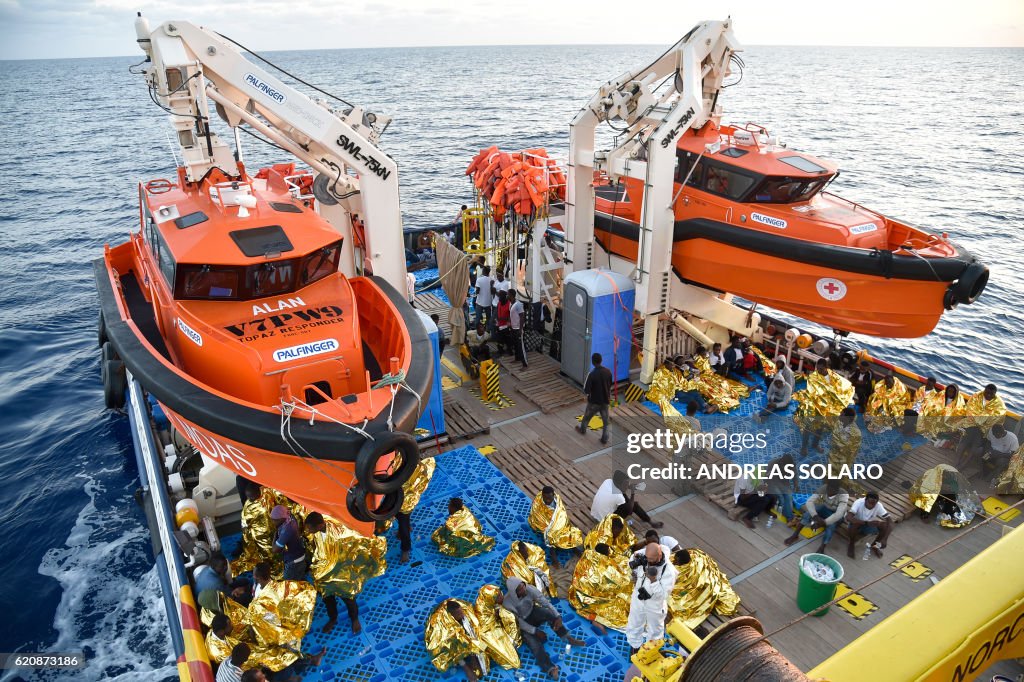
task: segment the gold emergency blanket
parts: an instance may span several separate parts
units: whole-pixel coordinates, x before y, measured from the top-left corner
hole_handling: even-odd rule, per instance
[[[704,399],[722,412],[726,412],[739,406],[740,400],[749,396],[750,391],[748,387],[740,382],[728,379],[719,375],[712,370],[709,359],[703,356],[695,356],[692,361],[700,373],[699,378],[695,380]]]
[[[1024,494],[1024,445],[1016,451],[1009,461],[1008,468],[999,477],[996,484],[996,492],[1000,494],[1019,495]]]
[[[404,514],[411,514],[419,502],[422,495],[427,488],[436,468],[436,461],[434,457],[428,457],[421,460],[410,477],[403,485],[404,500],[400,512]]]
[[[875,382],[873,391],[868,400],[865,413],[866,426],[871,433],[880,433],[895,428],[901,427],[903,423],[905,410],[911,407],[913,396],[904,383],[898,378],[893,377],[893,385],[890,389],[883,379]]]
[[[628,555],[632,553],[632,547],[638,540],[629,525],[625,523],[625,520],[615,514],[609,514],[588,533],[584,541],[585,548],[592,549],[598,544],[603,543],[608,545],[613,553]],[[614,519],[619,519],[624,527],[617,537],[612,536],[612,523]]]
[[[966,477],[951,465],[941,464],[924,472],[911,488],[909,493],[910,499],[914,505],[926,512],[932,512],[940,495],[954,502],[957,508],[952,515],[942,513],[938,516],[941,527],[958,528],[968,525],[981,508],[980,498]],[[935,510],[941,513],[941,508]]]
[[[548,546],[558,549],[572,549],[580,546],[583,541],[582,531],[570,523],[568,515],[560,496],[556,493],[554,497],[554,510],[543,502],[543,493],[538,493],[534,500],[528,515],[528,522],[533,529],[544,536],[544,541]]]
[[[247,663],[249,667],[265,666],[273,671],[280,671],[298,660],[300,655],[298,646],[284,646],[274,643],[268,644],[259,642],[251,625],[252,615],[249,609],[230,599],[223,598],[221,602],[224,614],[228,616],[232,624],[232,633],[224,640],[217,637],[212,631],[208,631],[205,641],[210,658],[219,663],[229,657],[234,646],[241,642],[248,643],[252,652]],[[201,617],[206,624],[205,614],[209,614],[210,622],[214,614],[203,608]]]
[[[231,621],[237,629],[248,624],[248,612],[245,606],[221,593],[217,592],[216,596],[218,600],[218,611],[212,611],[204,606],[200,608],[200,619],[203,625],[209,628],[216,613],[224,613]]]
[[[629,559],[627,555],[614,554],[609,557],[587,548],[576,563],[572,582],[568,591],[568,599],[573,608],[583,617],[614,629],[622,630],[626,627],[631,600],[632,586],[632,573],[629,567]]]
[[[517,649],[522,643],[521,633],[515,615],[498,603],[497,599],[502,593],[498,586],[491,584],[480,587],[474,608],[479,628],[477,632],[479,637],[485,644],[487,653],[494,662],[506,669],[520,668],[521,662]]]
[[[944,391],[942,392],[933,392],[927,395],[920,410],[917,429],[919,433],[933,440],[938,439],[942,433],[949,433],[954,432],[958,429],[966,408],[966,402],[961,394],[947,404]]]
[[[662,367],[656,370],[652,378],[651,385],[646,394],[646,398],[658,405],[665,423],[668,428],[679,435],[683,435],[697,431],[692,422],[680,413],[673,404],[674,397],[677,391],[699,391],[704,394],[699,380],[688,379],[679,371]]]
[[[851,466],[855,463],[862,441],[862,433],[855,419],[849,426],[845,426],[836,418],[832,433],[832,437],[828,460],[829,466],[837,475],[843,466]],[[858,493],[863,492],[863,486],[846,476],[842,476],[841,484],[849,491]]]
[[[272,580],[263,588],[249,606],[250,624],[254,631],[258,642],[265,646],[281,646],[300,651],[302,638],[309,632],[317,596],[317,590],[309,582],[294,580]]]
[[[680,618],[686,626],[692,629],[699,625],[714,611],[723,616],[733,615],[740,601],[727,578],[714,559],[702,550],[695,548],[689,548],[690,562],[677,567],[679,573],[669,600],[669,612],[675,618]]]
[[[934,395],[940,396],[944,395],[944,391],[937,389],[928,390],[926,386],[924,385],[918,387],[914,393],[913,404],[913,408],[919,412],[919,415],[927,401]]]
[[[777,373],[778,369],[776,363],[767,356],[760,348],[755,345],[751,345],[750,348],[760,362],[766,377],[772,377]]]
[[[444,525],[436,529],[432,535],[433,540],[442,554],[462,558],[468,558],[492,550],[495,544],[494,538],[483,534],[481,525],[468,509],[464,508],[447,517]]]
[[[351,598],[359,594],[367,580],[382,575],[387,567],[385,556],[387,549],[387,539],[379,536],[365,536],[332,519],[325,517],[326,531],[313,533],[309,537],[312,553],[310,571],[316,589],[324,596]]]
[[[557,597],[557,588],[550,574],[550,568],[547,563],[545,552],[541,547],[530,543],[522,542],[514,542],[509,553],[505,558],[501,567],[501,573],[506,580],[511,577],[516,577],[553,597]],[[520,543],[526,548],[526,559],[521,555],[519,551]]]
[[[852,384],[846,379],[832,370],[828,370],[827,375],[823,377],[817,370],[807,375],[805,388],[793,394],[793,398],[799,403],[794,420],[802,430],[822,430],[831,423],[831,418],[837,417],[843,409],[852,403],[855,390]]]
[[[991,400],[986,400],[981,390],[966,401],[965,416],[961,423],[961,427],[965,429],[974,426],[979,427],[985,434],[995,424],[1003,422],[1007,410],[1001,398],[997,395]]]
[[[280,576],[283,572],[283,565],[280,555],[273,552],[272,548],[276,534],[276,529],[270,518],[270,514],[273,508],[281,503],[282,497],[271,488],[264,487],[259,498],[244,503],[241,514],[242,534],[242,554],[231,563],[237,574],[251,571],[259,562],[271,561],[273,575]]]
[[[469,657],[475,657],[479,666],[485,674],[489,668],[485,642],[479,637],[480,625],[475,614],[473,606],[463,600],[453,599],[444,601],[437,605],[428,617],[425,628],[424,640],[433,664],[437,670],[444,672]],[[472,633],[468,632],[463,624],[456,621],[446,608],[446,601],[455,601],[461,605]]]

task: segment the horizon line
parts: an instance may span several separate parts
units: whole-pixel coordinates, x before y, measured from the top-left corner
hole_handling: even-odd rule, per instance
[[[354,50],[442,49],[453,48],[581,47],[663,47],[664,43],[519,43],[515,44],[491,44],[405,45],[370,47],[336,47],[302,48],[259,50],[260,54],[295,52],[312,52]],[[841,48],[864,49],[1011,49],[1024,50],[1024,46],[1014,45],[855,45],[849,44],[835,45],[813,44],[748,44],[743,48],[774,47],[799,48]],[[0,62],[31,61],[49,61],[83,59],[106,59],[133,58],[139,55],[123,54],[111,55],[72,56],[58,57],[1,57]]]

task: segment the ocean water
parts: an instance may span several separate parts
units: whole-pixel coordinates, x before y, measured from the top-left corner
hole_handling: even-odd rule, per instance
[[[132,498],[137,482],[126,418],[103,411],[95,330],[97,303],[90,262],[109,244],[121,242],[137,222],[136,181],[174,176],[165,115],[150,103],[141,79],[127,72],[137,58],[0,62],[0,386],[0,549],[1,651],[88,651],[90,667],[72,679],[157,680],[174,677],[170,648],[143,515]],[[902,219],[951,234],[989,263],[993,281],[981,301],[946,315],[933,335],[917,340],[856,340],[884,357],[972,389],[994,380],[1011,406],[1024,407],[1020,249],[1024,218],[1020,73],[1024,70],[1023,50],[750,47],[743,81],[722,93],[727,120],[765,124],[795,148],[837,161],[844,172],[832,188],[844,196]],[[353,102],[395,117],[380,145],[399,162],[404,219],[409,226],[441,225],[472,195],[463,168],[479,149],[494,143],[507,150],[541,146],[565,154],[569,121],[603,81],[659,55],[661,46],[496,47],[292,52],[269,55],[280,65]],[[282,159],[277,151],[247,138],[245,154],[250,168]]]

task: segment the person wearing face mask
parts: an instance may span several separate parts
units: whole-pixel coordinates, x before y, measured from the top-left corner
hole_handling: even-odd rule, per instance
[[[663,638],[669,599],[678,574],[677,569],[669,562],[667,553],[661,543],[650,543],[633,555],[629,565],[634,570],[634,584],[629,615],[626,627],[626,637],[633,654],[646,642]]]

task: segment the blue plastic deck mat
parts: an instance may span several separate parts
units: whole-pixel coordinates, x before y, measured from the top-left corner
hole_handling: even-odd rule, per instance
[[[339,609],[339,621],[330,635],[319,632],[327,619],[322,600],[318,599],[311,631],[303,640],[303,651],[327,650],[319,668],[303,673],[304,682],[364,682],[456,680],[466,679],[460,668],[441,673],[434,668],[424,644],[424,626],[428,614],[439,603],[450,596],[473,602],[481,585],[490,583],[505,587],[499,570],[514,541],[523,540],[539,544],[541,538],[527,524],[527,515],[532,501],[471,445],[437,455],[437,471],[412,516],[413,547],[409,564],[400,564],[396,527],[388,531],[387,573],[368,582],[358,600],[363,633],[353,636],[344,607]],[[587,642],[587,647],[575,648],[566,656],[563,642],[549,631],[548,652],[561,670],[560,679],[567,682],[621,682],[626,671],[629,649],[624,636],[611,630],[605,637],[598,636],[589,623],[575,613],[565,598],[553,601],[571,632]],[[429,536],[444,522],[450,497],[461,497],[487,533],[497,540],[493,551],[470,559],[456,559],[440,554]],[[523,665],[518,671],[494,667],[484,680],[549,680],[525,645],[519,649]],[[241,539],[236,535],[224,539],[225,552],[234,548]],[[559,559],[567,561],[571,553],[562,552]]]

